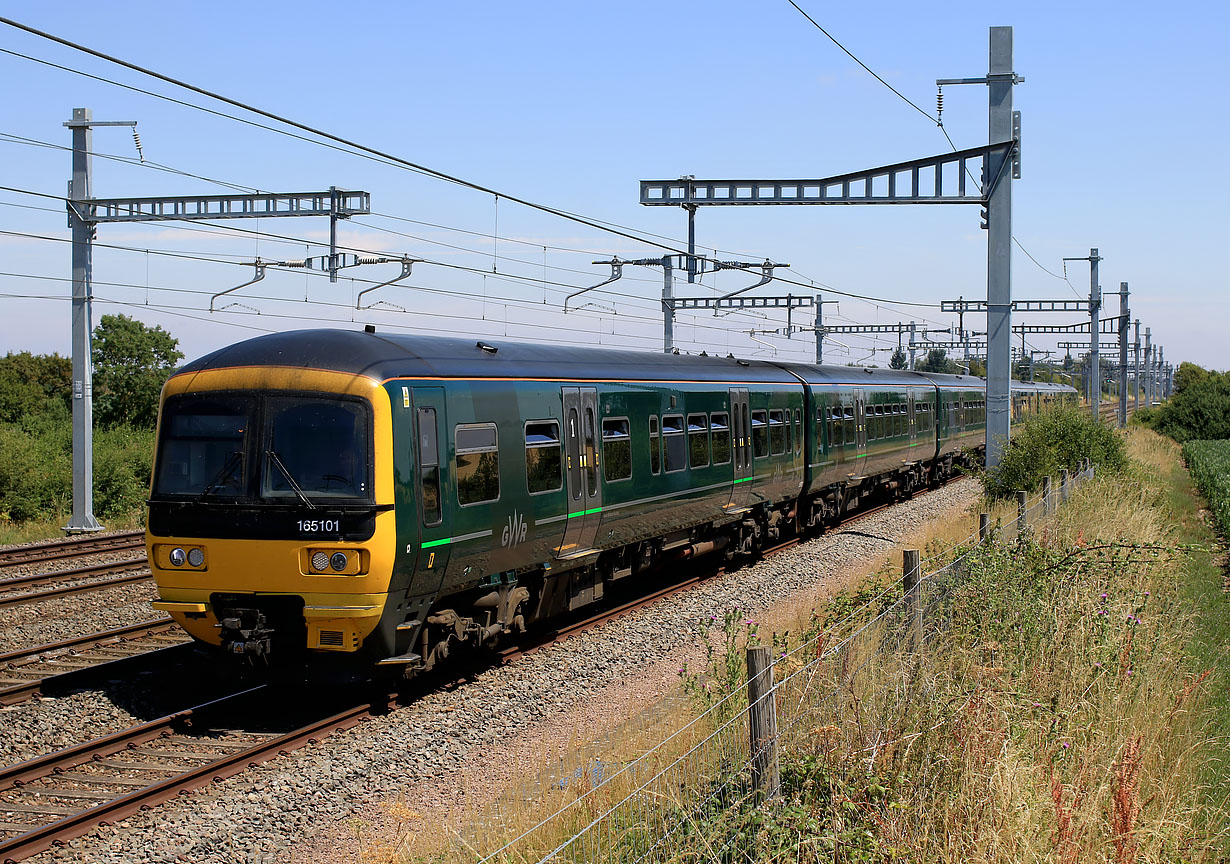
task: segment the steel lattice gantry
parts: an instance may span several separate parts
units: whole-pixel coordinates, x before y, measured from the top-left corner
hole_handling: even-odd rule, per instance
[[[92,128],[116,126],[136,127],[136,121],[95,121],[89,108],[75,108],[71,120],[63,124],[72,131],[72,177],[67,198],[68,222],[72,232],[73,283],[72,288],[73,513],[65,532],[82,533],[103,530],[93,512],[92,381],[92,244],[98,223],[181,220],[195,221],[223,219],[302,216],[326,216],[330,218],[330,279],[336,276],[336,220],[370,212],[370,194],[333,188],[324,192],[235,194],[227,195],[99,199],[92,196]]]
[[[1011,360],[1011,179],[1020,177],[1020,114],[1012,109],[1013,86],[1025,80],[1013,72],[1013,32],[1011,27],[991,27],[989,42],[989,68],[986,77],[942,80],[938,84],[985,84],[988,88],[988,145],[838,175],[794,180],[767,179],[699,180],[692,178],[640,181],[640,203],[647,206],[678,206],[687,210],[689,223],[689,261],[695,257],[694,219],[697,208],[717,206],[975,204],[985,208],[988,233],[987,301],[989,342],[987,398],[987,465],[997,465],[1008,438],[1010,419],[1009,383]],[[663,304],[668,328],[672,310]]]

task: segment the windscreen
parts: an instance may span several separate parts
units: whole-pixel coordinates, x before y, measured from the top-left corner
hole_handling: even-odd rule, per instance
[[[154,486],[154,494],[228,497],[232,498],[247,495],[246,435],[251,424],[251,401],[238,398],[181,398],[168,401],[163,414],[161,429],[161,444]]]
[[[369,411],[364,403],[331,396],[281,395],[254,393],[172,397],[164,405],[153,496],[191,496],[202,501],[225,500],[296,502],[307,499],[371,499],[369,468],[371,441]]]
[[[366,416],[360,405],[351,402],[299,397],[269,397],[266,411],[267,446],[262,454],[262,498],[298,497],[295,486],[308,497],[368,498]]]

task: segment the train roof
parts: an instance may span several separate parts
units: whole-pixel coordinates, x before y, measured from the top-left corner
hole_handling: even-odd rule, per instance
[[[715,356],[679,355],[596,347],[531,344],[490,337],[480,339],[425,336],[333,329],[314,329],[272,334],[236,343],[184,365],[175,374],[189,374],[215,369],[258,366],[292,367],[343,372],[382,381],[397,378],[514,378],[568,380],[746,381],[756,383],[796,383],[798,379],[778,365],[764,361]]]
[[[181,367],[175,374],[191,374],[214,369],[268,366],[335,371],[383,381],[398,378],[512,378],[603,381],[624,380],[774,383],[794,383],[801,380],[814,385],[918,386],[933,383],[946,387],[984,389],[986,380],[975,376],[933,374],[881,368],[836,366],[740,359],[732,356],[672,354],[582,346],[564,346],[518,342],[492,337],[480,339],[413,335],[338,329],[313,329],[271,334],[246,340],[212,352]],[[1072,391],[1066,385],[1013,383],[1013,389]]]

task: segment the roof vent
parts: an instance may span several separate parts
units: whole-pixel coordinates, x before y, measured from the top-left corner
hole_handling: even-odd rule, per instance
[[[868,374],[872,374],[872,369],[869,367],[864,367],[864,371]]]
[[[364,325],[364,332],[369,334],[373,334],[377,331],[375,325],[369,324]]]
[[[493,354],[497,353],[498,348],[480,340],[476,342],[476,347],[486,353]]]
[[[749,367],[750,365],[749,361],[742,359],[736,359],[737,364],[745,367]]]

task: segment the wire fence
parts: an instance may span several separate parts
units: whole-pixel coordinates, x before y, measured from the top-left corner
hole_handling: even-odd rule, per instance
[[[837,752],[871,766],[886,749],[904,746],[927,730],[908,727],[910,703],[927,696],[926,676],[918,674],[929,644],[947,630],[954,591],[977,544],[932,553],[930,563],[946,554],[952,559],[924,574],[897,597],[882,594],[841,620],[827,625],[791,646],[776,645],[768,675],[777,680],[759,699],[771,701],[777,717],[775,739],[753,741],[749,726],[749,683],[732,677],[695,717],[687,711],[697,694],[677,694],[630,720],[606,739],[575,750],[569,768],[559,762],[531,787],[527,785],[492,801],[493,807],[470,822],[461,841],[466,857],[481,864],[621,861],[724,860],[743,834],[739,821],[753,818],[756,803],[767,793],[759,773],[768,749]],[[1016,516],[988,529],[986,540],[1003,542],[1016,540],[1045,513],[1055,511],[1081,481],[1094,475],[1089,463],[1047,492],[1019,499]],[[527,813],[546,813],[530,828],[517,830]],[[621,740],[626,754],[611,753],[611,742]],[[518,818],[505,820],[502,808]]]

